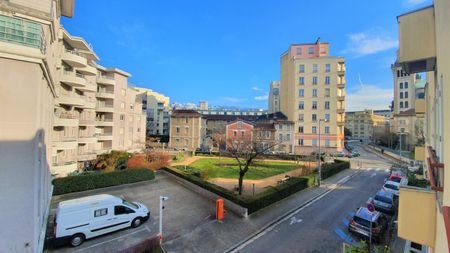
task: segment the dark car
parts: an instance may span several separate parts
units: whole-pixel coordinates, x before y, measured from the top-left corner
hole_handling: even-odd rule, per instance
[[[353,150],[351,153],[352,157],[356,157],[360,156],[360,154],[357,150]]]
[[[394,194],[388,191],[383,190],[379,190],[373,198],[370,198],[368,202],[372,203],[377,211],[390,215],[393,215],[396,211],[397,206],[396,199]]]
[[[353,233],[368,239],[370,236],[370,228],[372,228],[372,240],[379,242],[383,237],[383,235],[387,228],[387,220],[385,216],[381,213],[377,211],[371,212],[365,207],[359,207],[353,217],[350,220],[348,229],[350,233]]]

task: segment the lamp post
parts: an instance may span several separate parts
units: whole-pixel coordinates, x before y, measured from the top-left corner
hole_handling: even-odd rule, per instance
[[[400,163],[404,162],[403,161],[402,150],[402,135],[406,134],[404,133],[404,129],[401,129],[401,132],[397,134],[399,134],[399,149],[400,159]]]
[[[326,119],[319,119],[319,123],[318,136],[319,139],[318,144],[318,154],[319,152],[318,161],[319,165],[318,174],[318,185],[320,188],[321,180],[321,122],[328,122],[328,120]]]

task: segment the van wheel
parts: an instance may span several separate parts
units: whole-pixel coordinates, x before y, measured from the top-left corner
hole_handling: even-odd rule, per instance
[[[84,242],[85,238],[86,237],[82,234],[76,234],[72,236],[70,240],[70,244],[72,247],[76,247],[80,245]]]
[[[142,223],[142,222],[141,218],[135,218],[132,222],[131,226],[134,228],[139,227]]]

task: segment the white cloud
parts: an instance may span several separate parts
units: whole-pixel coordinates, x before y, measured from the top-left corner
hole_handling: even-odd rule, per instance
[[[380,28],[376,28],[368,31],[357,33],[347,35],[349,40],[348,40],[346,49],[341,52],[347,54],[352,54],[358,57],[377,53],[391,49],[397,47],[398,43],[397,39],[392,37]]]
[[[362,85],[357,89],[352,92],[347,92],[346,101],[346,111],[357,111],[367,109],[387,109],[391,102],[393,98],[393,89],[389,88],[381,88],[374,85]]]
[[[258,87],[254,86],[251,88],[253,91],[261,92],[264,90]]]
[[[268,95],[266,94],[267,95],[257,96],[253,98],[256,100],[267,100],[268,99]]]
[[[405,2],[404,0],[404,5],[411,6],[413,6],[427,2],[429,0],[406,0]]]
[[[238,103],[242,101],[243,100],[238,98],[232,97],[224,97],[223,100],[230,103]]]

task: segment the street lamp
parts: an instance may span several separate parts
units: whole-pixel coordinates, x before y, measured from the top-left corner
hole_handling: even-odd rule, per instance
[[[319,119],[319,130],[318,135],[319,139],[318,144],[318,151],[319,155],[318,157],[319,161],[318,180],[318,185],[320,188],[321,180],[321,148],[321,122],[328,122],[328,119]]]
[[[399,150],[401,164],[403,162],[402,149],[402,135],[404,135],[407,133],[404,133],[404,129],[402,127],[401,132],[397,133],[399,134]]]

